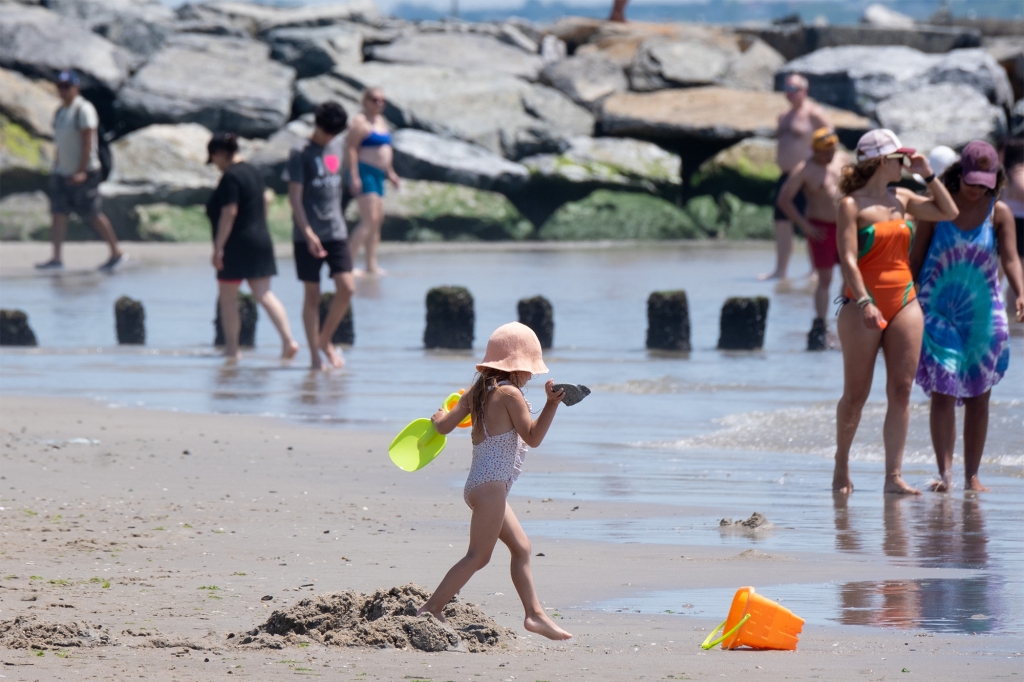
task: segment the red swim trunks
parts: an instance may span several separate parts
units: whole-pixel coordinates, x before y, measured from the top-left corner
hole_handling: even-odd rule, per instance
[[[830,269],[834,266],[839,264],[839,258],[836,235],[837,229],[836,223],[809,218],[809,222],[820,230],[821,238],[816,240],[808,237],[807,242],[810,250],[812,262],[815,269]]]

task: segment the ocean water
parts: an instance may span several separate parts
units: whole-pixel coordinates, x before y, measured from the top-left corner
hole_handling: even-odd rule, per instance
[[[800,286],[757,282],[773,255],[762,247],[642,248],[509,252],[412,251],[386,255],[387,278],[359,280],[354,305],[356,336],[345,371],[310,373],[305,349],[294,363],[281,364],[277,334],[261,312],[256,346],[237,367],[225,367],[212,347],[215,292],[212,271],[204,265],[129,268],[115,277],[78,273],[2,280],[0,306],[26,310],[42,346],[0,351],[0,393],[84,397],[115,405],[214,413],[266,414],[302,422],[396,432],[412,419],[431,414],[447,394],[468,384],[491,330],[515,318],[518,299],[542,293],[552,301],[555,313],[555,348],[544,356],[555,381],[588,384],[594,393],[578,406],[562,408],[543,446],[528,455],[525,473],[513,489],[516,495],[676,505],[705,510],[699,516],[527,524],[528,533],[616,542],[644,542],[850,554],[891,564],[963,568],[970,576],[916,586],[922,605],[907,618],[886,615],[888,583],[813,586],[835,598],[809,598],[815,623],[911,624],[906,627],[989,632],[1024,632],[1021,519],[1024,513],[1024,338],[1012,338],[1010,370],[993,392],[989,437],[981,476],[994,492],[979,496],[960,493],[894,502],[880,494],[883,461],[884,367],[879,360],[871,396],[853,449],[852,472],[858,491],[847,500],[834,499],[830,491],[836,402],[842,391],[841,353],[804,351],[812,314],[810,295]],[[437,285],[467,285],[476,300],[476,341],[472,352],[422,350],[426,290]],[[685,356],[645,351],[646,298],[653,290],[686,289],[690,305],[693,351]],[[716,351],[720,305],[733,295],[767,295],[771,299],[764,350],[755,352]],[[910,484],[924,485],[934,472],[925,395],[915,389],[904,473]],[[147,346],[133,348],[116,346],[112,302],[125,293],[146,305]],[[301,292],[291,260],[281,259],[274,287],[301,342]],[[773,532],[749,536],[719,533],[720,517],[744,518],[758,510],[776,524]],[[637,608],[665,612],[682,596],[636,595]],[[940,593],[964,606],[938,620],[931,605]],[[1003,606],[969,614],[979,591]],[[525,392],[539,408],[544,392],[539,378]],[[545,457],[561,461],[558,473],[542,473]],[[798,255],[792,269],[799,275],[808,266]],[[690,595],[682,603],[698,604],[703,597]],[[722,601],[712,590],[707,603]]]

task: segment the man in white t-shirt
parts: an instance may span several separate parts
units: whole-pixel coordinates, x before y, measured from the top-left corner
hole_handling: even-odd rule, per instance
[[[58,270],[63,267],[62,252],[70,213],[75,212],[89,223],[110,248],[110,259],[100,267],[101,271],[112,272],[126,260],[126,255],[121,252],[116,235],[108,218],[104,215],[98,187],[102,179],[102,169],[98,152],[98,117],[95,107],[80,94],[80,78],[74,71],[64,71],[57,78],[57,86],[62,105],[56,112],[54,120],[54,138],[56,150],[56,160],[50,176],[50,193],[52,220],[51,233],[53,252],[52,260],[35,265],[39,270]]]

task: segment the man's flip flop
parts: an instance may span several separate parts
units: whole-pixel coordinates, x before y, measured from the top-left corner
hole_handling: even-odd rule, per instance
[[[554,391],[564,390],[565,394],[561,402],[567,406],[572,406],[580,402],[591,393],[590,389],[584,385],[562,384],[557,384],[552,387]]]

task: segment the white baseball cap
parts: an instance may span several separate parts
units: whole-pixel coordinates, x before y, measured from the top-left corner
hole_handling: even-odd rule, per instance
[[[865,134],[860,138],[856,147],[857,160],[861,160],[887,156],[893,154],[901,154],[912,155],[916,153],[915,149],[902,146],[897,136],[890,129],[875,129]]]

